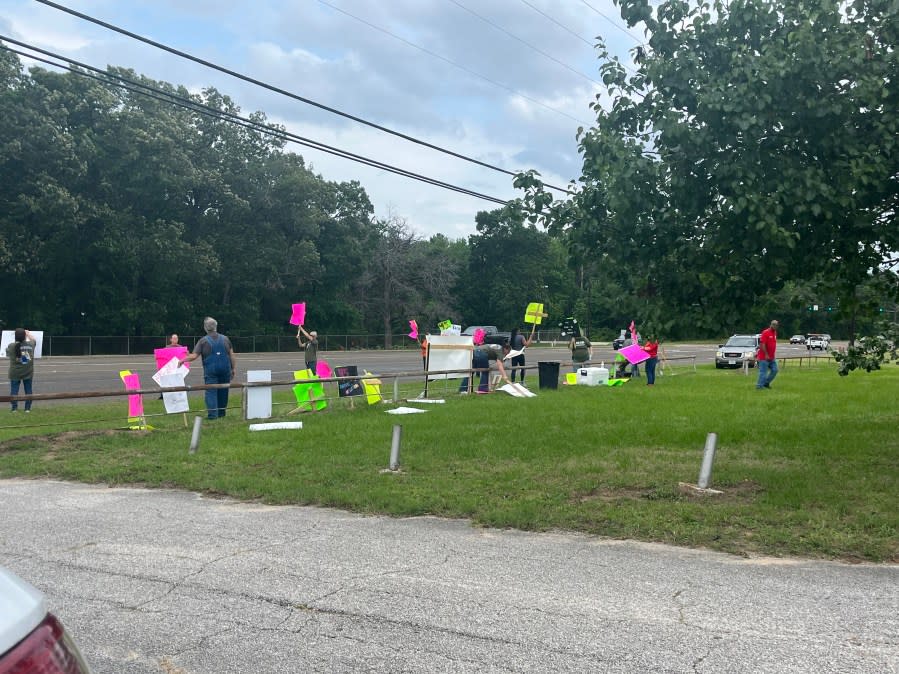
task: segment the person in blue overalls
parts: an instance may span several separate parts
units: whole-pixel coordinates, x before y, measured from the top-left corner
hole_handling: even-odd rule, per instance
[[[236,361],[233,348],[229,338],[217,332],[217,320],[207,316],[204,320],[204,329],[207,335],[198,341],[192,353],[186,356],[181,362],[190,362],[202,356],[203,362],[205,384],[230,384],[236,373]],[[208,418],[213,419],[225,417],[229,394],[229,388],[224,387],[215,389],[207,389],[205,393],[205,400]]]

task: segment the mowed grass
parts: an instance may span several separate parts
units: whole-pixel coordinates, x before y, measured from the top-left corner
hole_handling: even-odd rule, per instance
[[[0,431],[0,476],[50,477],[89,482],[182,488],[278,504],[312,504],[396,516],[431,515],[468,518],[480,525],[531,530],[572,530],[605,536],[711,548],[741,554],[792,555],[870,561],[899,561],[899,366],[839,378],[832,363],[811,368],[784,367],[771,390],[755,391],[754,376],[708,368],[671,370],[650,389],[641,378],[619,388],[560,387],[526,400],[502,395],[457,397],[449,387],[444,405],[429,405],[427,414],[395,416],[384,413],[393,406],[335,403],[327,411],[290,417],[304,422],[303,430],[251,433],[236,410],[223,420],[204,422],[199,453],[188,455],[191,431],[179,414],[150,418],[154,432],[121,430],[125,400],[93,405],[40,406],[29,416],[4,411]],[[719,434],[711,486],[725,493],[700,498],[680,491],[679,482],[696,483],[707,433]],[[386,473],[394,424],[402,424],[401,473]],[[422,385],[408,383],[400,394],[414,397]],[[162,402],[146,398],[147,412],[161,412]],[[276,417],[283,420],[290,404],[277,405]],[[202,397],[194,393],[192,409],[202,410]],[[280,389],[275,401],[287,403],[289,392]],[[13,424],[55,424],[38,428],[9,427]],[[536,389],[536,373],[528,381]]]

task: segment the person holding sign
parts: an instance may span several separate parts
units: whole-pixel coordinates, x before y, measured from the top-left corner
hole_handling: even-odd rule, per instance
[[[202,355],[203,363],[205,384],[230,384],[236,374],[236,360],[232,345],[228,337],[217,333],[217,320],[207,316],[204,320],[204,329],[207,334],[197,342],[192,353],[179,360],[179,364],[193,361]],[[208,389],[204,392],[208,418],[213,419],[225,417],[229,394],[229,387],[214,389]]]
[[[658,356],[659,342],[657,337],[651,333],[642,348],[650,356],[646,363],[646,367],[647,385],[653,386],[655,382],[656,367],[658,362]]]
[[[34,369],[34,352],[36,341],[29,331],[23,328],[16,328],[14,335],[14,341],[8,345],[6,355],[10,362],[9,369],[10,391],[12,396],[17,396],[21,385],[24,385],[24,395],[31,395]],[[31,412],[32,401],[28,399],[25,403],[25,413]],[[18,400],[11,400],[11,411],[16,412],[18,408]]]
[[[168,349],[181,347],[187,352],[187,348],[179,343],[179,335],[175,333],[170,335],[169,340],[165,348]],[[157,356],[157,367],[160,368],[166,363],[160,363]],[[160,393],[159,398],[161,400],[163,399],[163,395],[164,394]]]
[[[522,353],[511,358],[510,366],[511,372],[511,382],[514,384],[517,370],[520,375],[520,381],[522,385],[525,383],[525,356],[523,352],[526,347],[531,345],[536,328],[536,322],[532,328],[530,336],[526,338],[520,332],[518,326],[512,330],[510,340],[510,347],[512,351],[521,351]]]
[[[311,370],[314,375],[316,373],[318,341],[317,336],[317,331],[307,332],[303,326],[298,326],[297,338],[299,346],[304,349],[304,358],[307,369]],[[301,334],[305,336],[308,341],[304,343],[301,337]]]

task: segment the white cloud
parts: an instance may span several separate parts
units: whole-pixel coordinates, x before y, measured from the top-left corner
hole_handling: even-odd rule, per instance
[[[362,0],[326,0],[334,5],[442,57],[435,57],[314,0],[199,1],[155,0],[69,0],[68,6],[320,103],[509,170],[538,169],[547,181],[562,185],[581,174],[575,134],[579,121],[593,120],[589,106],[600,87],[586,78],[600,79],[591,37],[603,33],[610,49],[628,63],[634,41],[582,3],[530,0],[576,34],[578,38],[517,0],[458,1],[586,76],[578,75],[445,0],[392,0],[383,4]],[[196,90],[212,85],[235,100],[245,112],[260,110],[294,132],[426,175],[504,199],[520,196],[511,186],[511,177],[430,150],[179,58],[36,3],[6,0],[0,7],[0,18],[22,38],[98,66],[117,65]],[[438,232],[457,238],[474,232],[474,215],[495,205],[293,145],[329,181],[359,180],[369,193],[379,215],[386,215],[390,208],[425,236]],[[618,17],[611,0],[593,0],[589,3],[610,17]]]

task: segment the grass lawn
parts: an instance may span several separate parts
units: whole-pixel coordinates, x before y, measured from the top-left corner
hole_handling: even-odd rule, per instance
[[[619,388],[560,387],[526,400],[502,395],[458,397],[450,391],[446,404],[429,406],[426,414],[399,416],[385,414],[386,405],[357,405],[352,411],[342,399],[323,412],[290,417],[304,421],[303,430],[250,433],[237,410],[221,421],[204,422],[199,452],[188,455],[191,430],[180,415],[152,417],[153,432],[123,430],[124,398],[107,404],[37,405],[31,415],[3,413],[0,429],[0,477],[30,476],[105,483],[175,487],[273,503],[318,504],[367,513],[464,517],[482,525],[537,530],[565,529],[606,536],[711,548],[741,554],[766,554],[899,562],[899,366],[839,378],[832,363],[811,368],[783,367],[771,390],[756,391],[753,376],[706,366],[660,377],[652,389],[641,378]],[[681,493],[677,483],[696,481],[707,432],[719,434],[711,487],[725,491],[721,496],[697,497]],[[402,424],[402,473],[386,474],[393,424]],[[277,418],[289,411],[287,390],[275,392]],[[147,413],[162,412],[162,402],[146,396]],[[402,395],[415,396],[422,386],[406,384]],[[192,395],[192,409],[202,410],[202,396]]]

